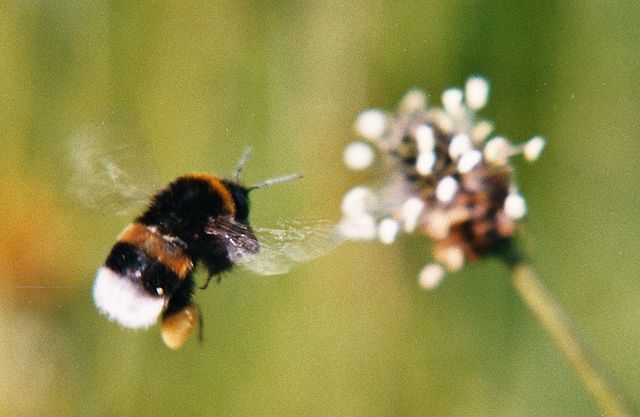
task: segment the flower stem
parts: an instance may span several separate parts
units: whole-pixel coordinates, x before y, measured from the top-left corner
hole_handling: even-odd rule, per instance
[[[507,260],[511,267],[513,283],[518,293],[554,341],[578,375],[586,389],[591,395],[605,415],[609,417],[630,417],[640,415],[631,403],[614,383],[612,378],[603,366],[589,350],[584,342],[580,337],[576,328],[569,316],[540,278],[529,265],[517,258],[511,258]]]

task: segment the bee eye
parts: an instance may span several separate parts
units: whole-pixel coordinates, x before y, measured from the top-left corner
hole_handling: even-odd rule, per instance
[[[159,296],[163,296],[164,294],[164,289],[162,287],[158,287],[157,286],[156,291]]]

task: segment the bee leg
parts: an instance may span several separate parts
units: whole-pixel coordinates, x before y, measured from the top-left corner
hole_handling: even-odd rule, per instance
[[[213,277],[213,275],[209,275],[204,285],[200,287],[198,287],[202,290],[206,289],[208,286],[210,282]]]
[[[202,290],[206,289],[214,276],[215,275],[209,275],[204,285],[200,287],[198,287]],[[218,274],[216,280],[217,284],[220,284],[222,276],[220,275],[222,274]]]
[[[203,334],[203,319],[200,308],[197,304],[194,304],[199,314],[198,315],[198,338],[199,342],[203,342],[204,339]]]

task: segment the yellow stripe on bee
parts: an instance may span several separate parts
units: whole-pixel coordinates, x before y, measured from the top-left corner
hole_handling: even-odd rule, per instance
[[[185,178],[189,178],[208,182],[212,188],[214,190],[220,195],[225,211],[229,214],[235,215],[236,209],[234,199],[228,187],[217,177],[209,174],[203,173],[193,173],[185,176]]]
[[[132,223],[125,228],[117,238],[117,242],[128,243],[135,246],[147,255],[157,261],[163,264],[176,274],[180,280],[184,279],[194,266],[192,260],[186,255],[181,247],[176,243],[171,241],[170,237],[166,237],[161,234],[152,228],[138,223]]]

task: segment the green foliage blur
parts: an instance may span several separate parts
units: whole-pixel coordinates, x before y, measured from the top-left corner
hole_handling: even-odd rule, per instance
[[[536,2],[520,1],[346,2],[139,2],[31,1],[3,2],[0,13],[0,416],[600,416],[600,412],[513,290],[506,267],[489,259],[447,276],[437,291],[423,292],[416,283],[417,272],[429,261],[429,243],[419,237],[402,237],[396,246],[353,242],[284,276],[265,278],[237,269],[195,296],[204,317],[204,341],[191,340],[181,351],[171,352],[162,344],[157,327],[137,332],[120,328],[97,313],[91,297],[92,277],[130,217],[120,215],[107,204],[95,208],[76,198],[69,186],[77,161],[68,158],[73,137],[90,138],[141,181],[161,185],[184,172],[203,171],[228,175],[245,146],[253,146],[254,154],[243,175],[247,183],[290,172],[304,172],[304,180],[259,191],[253,197],[252,221],[258,225],[278,218],[338,220],[343,192],[374,177],[348,171],[342,164],[342,149],[353,137],[352,122],[367,107],[393,108],[408,88],[425,87],[436,104],[444,87],[461,86],[470,74],[483,74],[492,84],[490,104],[482,114],[495,122],[496,132],[520,141],[541,133],[549,145],[536,165],[519,164],[518,179],[530,208],[520,241],[543,277],[579,324],[586,338],[635,399],[640,402],[640,286],[637,269],[640,259],[640,79],[640,5],[631,1]]]

